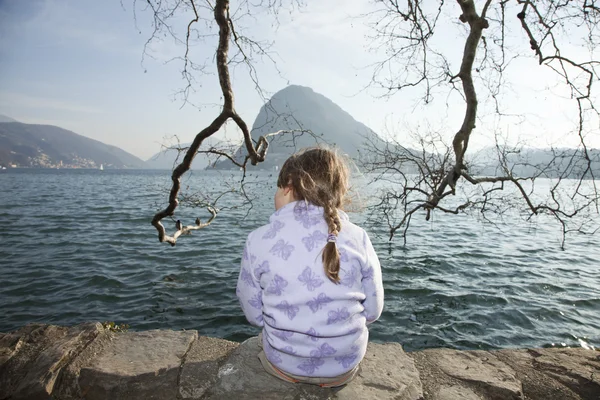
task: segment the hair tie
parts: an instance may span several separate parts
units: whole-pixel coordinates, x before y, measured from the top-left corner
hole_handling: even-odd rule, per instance
[[[329,242],[336,243],[337,239],[337,235],[332,233],[331,233],[327,235],[327,240],[328,244]]]

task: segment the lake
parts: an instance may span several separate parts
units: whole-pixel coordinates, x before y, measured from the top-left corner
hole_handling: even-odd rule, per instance
[[[176,247],[158,243],[156,230],[149,224],[156,209],[165,205],[169,171],[87,170],[0,170],[0,310],[0,331],[9,331],[31,322],[68,325],[86,321],[113,321],[130,325],[130,330],[165,329],[197,329],[199,334],[240,341],[259,332],[245,321],[235,295],[241,252],[248,232],[265,223],[272,212],[276,175],[270,172],[254,172],[248,181],[259,182],[248,189],[255,197],[252,209],[234,207],[240,202],[224,199],[223,208],[211,226],[179,239]],[[600,347],[600,236],[571,235],[563,252],[560,248],[560,228],[542,218],[530,223],[514,220],[494,226],[480,222],[474,216],[437,214],[427,223],[421,214],[413,219],[406,246],[400,236],[390,243],[385,224],[371,217],[367,224],[367,210],[350,214],[350,218],[368,230],[382,263],[385,293],[385,309],[381,319],[370,327],[372,341],[399,341],[409,350],[439,347],[474,349],[556,346]],[[191,190],[218,191],[222,176],[217,172],[195,172],[182,183]],[[196,216],[206,219],[206,211],[185,209],[183,222],[191,225]],[[365,205],[371,200],[364,193]],[[171,235],[175,224],[169,223]]]

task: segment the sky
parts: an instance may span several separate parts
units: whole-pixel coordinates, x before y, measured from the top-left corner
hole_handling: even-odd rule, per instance
[[[188,142],[219,113],[220,92],[214,69],[215,35],[191,47],[193,60],[208,63],[208,74],[198,76],[199,86],[187,105],[177,93],[185,84],[180,75],[181,64],[170,60],[183,54],[183,47],[167,37],[150,44],[147,55],[143,56],[144,45],[152,33],[151,15],[139,0],[134,19],[133,0],[0,0],[0,113],[22,122],[55,125],[123,149],[143,159],[148,159],[176,137],[182,142]],[[383,99],[378,89],[368,88],[374,63],[386,57],[384,49],[374,49],[369,37],[373,32],[361,16],[374,9],[373,1],[365,0],[311,0],[303,9],[280,13],[278,24],[271,15],[264,14],[241,21],[247,35],[258,40],[273,40],[271,49],[276,68],[269,60],[257,61],[256,66],[260,83],[266,94],[272,94],[292,83],[307,86],[331,99],[355,118],[387,138],[392,138],[408,145],[415,144],[410,132],[430,129],[441,132],[449,141],[462,122],[464,106],[457,93],[447,96],[439,95],[432,104],[422,104],[418,91],[408,90]],[[556,145],[572,146],[578,144],[572,128],[577,116],[574,104],[549,69],[540,67],[534,57],[520,57],[514,61],[508,79],[511,83],[503,93],[504,112],[520,117],[497,118],[488,99],[480,103],[480,119],[471,140],[474,149],[492,145],[495,133],[501,132],[510,143],[524,142],[537,147]],[[242,65],[231,70],[238,113],[251,125],[263,103]],[[457,70],[464,39],[464,29],[453,20],[459,14],[454,2],[446,7],[446,22],[438,27],[443,32],[436,45],[451,54],[450,59]],[[592,128],[585,134],[589,146],[600,148],[600,132]],[[233,140],[239,139],[239,132],[230,125],[218,135]],[[174,20],[174,28],[180,33],[188,20],[183,17]],[[527,43],[518,27],[514,27],[513,40]],[[574,43],[571,48],[577,57],[590,57]],[[203,32],[215,33],[214,28],[198,25]]]

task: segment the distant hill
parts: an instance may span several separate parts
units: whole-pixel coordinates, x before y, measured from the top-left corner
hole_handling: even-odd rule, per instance
[[[171,170],[176,166],[176,162],[180,163],[185,155],[185,151],[180,154],[178,150],[174,148],[164,148],[156,154],[146,160],[146,166],[150,169],[162,169]],[[192,164],[192,170],[200,170],[204,169],[213,161],[215,157],[201,153],[196,155]],[[200,150],[204,150],[212,146],[218,146],[218,148],[222,148],[222,146],[232,146],[209,137],[203,143]],[[189,147],[191,143],[183,143],[176,146],[183,148]],[[167,143],[165,146],[169,146]]]
[[[525,177],[539,175],[543,177],[552,178],[562,175],[566,178],[580,178],[587,169],[587,161],[580,150],[567,148],[548,149],[524,148],[507,152],[506,161],[514,176]],[[487,147],[471,155],[473,168],[472,174],[492,176],[504,175],[499,162],[496,148]],[[588,149],[588,155],[591,161],[591,170],[596,178],[600,177],[600,149]],[[592,178],[589,170],[585,177]]]
[[[258,168],[267,169],[282,165],[285,160],[298,149],[314,146],[318,143],[325,143],[336,146],[344,153],[353,158],[358,159],[367,137],[378,142],[382,140],[369,128],[355,119],[331,100],[307,87],[293,85],[287,87],[276,93],[272,97],[260,110],[252,126],[251,134],[254,140],[258,140],[259,136],[281,130],[302,129],[311,130],[314,136],[305,132],[301,135],[283,134],[270,138],[270,145],[266,162],[258,164]],[[235,168],[229,160],[223,160],[216,164],[214,168]],[[242,160],[246,154],[246,150],[243,145],[236,153],[236,159]]]
[[[108,145],[55,126],[27,124],[16,122],[0,122],[0,166],[36,167],[41,168],[99,168],[101,164],[106,168],[145,168],[145,162],[117,147]]]
[[[0,123],[3,122],[18,122],[18,121],[5,115],[0,114]]]

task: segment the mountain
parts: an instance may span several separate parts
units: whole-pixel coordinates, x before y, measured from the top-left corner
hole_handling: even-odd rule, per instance
[[[585,178],[591,178],[591,172],[587,171],[588,163],[581,150],[569,148],[543,149],[533,148],[523,148],[521,149],[510,149],[506,151],[506,162],[514,176],[522,177],[535,176],[539,175],[548,178],[555,178],[561,176],[568,178],[579,178],[586,172]],[[493,176],[498,175],[504,175],[498,160],[498,149],[491,147],[487,147],[471,155],[472,167],[472,174]],[[588,156],[591,162],[590,168],[596,178],[600,175],[600,149],[588,149]]]
[[[0,123],[5,122],[18,122],[18,121],[5,115],[0,114]]]
[[[253,124],[251,132],[252,137],[256,142],[260,136],[281,130],[301,129],[312,130],[312,135],[308,133],[296,134],[286,133],[269,138],[269,149],[266,161],[259,164],[257,168],[268,169],[282,165],[285,160],[298,149],[314,146],[319,143],[325,143],[336,147],[353,159],[359,158],[361,149],[367,139],[380,142],[380,138],[369,128],[355,119],[331,100],[307,87],[291,85],[274,94],[270,100],[262,106]],[[223,160],[215,164],[215,168],[232,168],[235,166],[228,160]],[[236,160],[242,160],[246,154],[246,150],[243,145],[235,154]]]
[[[175,149],[168,148],[160,151],[145,161],[147,168],[159,170],[173,170],[177,163],[182,162],[185,152],[180,153]],[[197,155],[192,164],[192,170],[205,169],[209,162],[205,162],[200,155]],[[182,147],[187,147],[191,144],[189,143],[179,145]]]
[[[163,149],[145,161],[147,168],[152,169],[161,169],[172,170],[176,165],[176,163],[180,163],[185,155],[185,150],[180,154],[178,150],[174,148],[163,148]],[[215,159],[211,154],[210,158],[207,154],[200,153],[194,158],[191,170],[201,170],[206,168]],[[211,137],[209,137],[201,144],[201,150],[204,150],[213,146],[220,149],[233,146],[231,144],[227,144]],[[186,143],[184,144],[174,144],[169,147],[178,147],[185,148],[189,147],[192,143]],[[235,146],[233,150],[234,150],[239,146]]]
[[[145,168],[145,162],[117,147],[105,144],[58,127],[49,125],[38,125],[15,122],[0,122],[0,166],[34,167],[41,168],[99,168],[101,164],[105,168]]]

